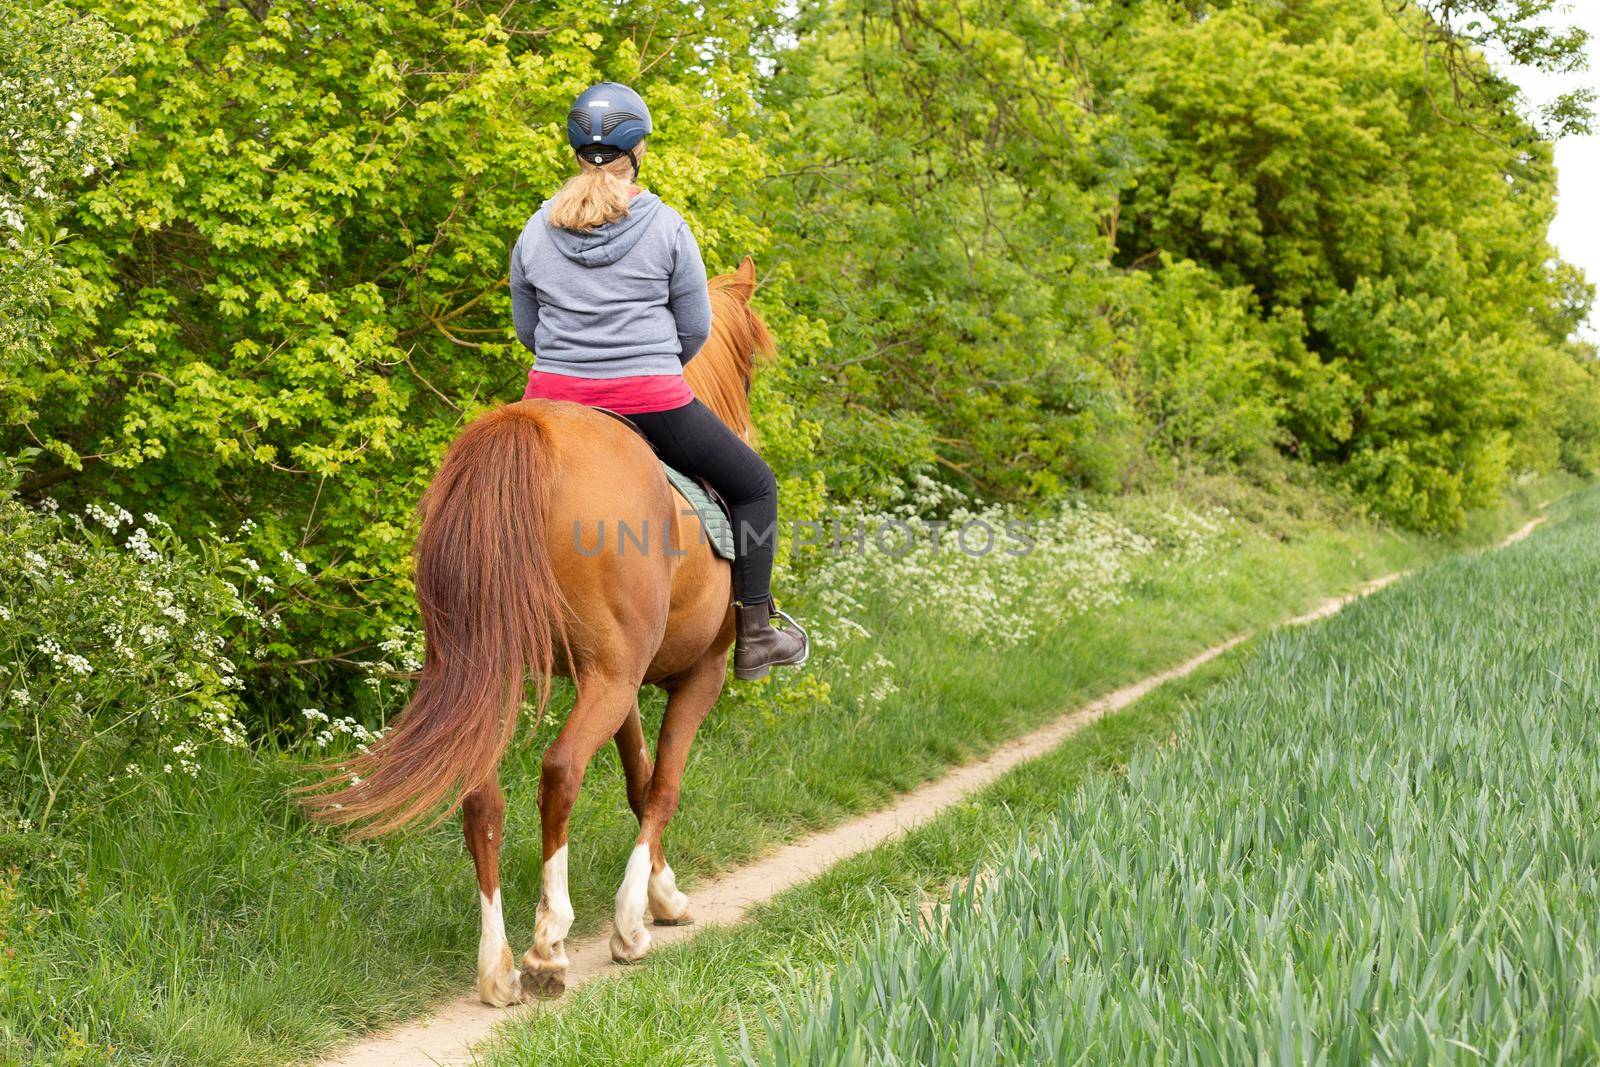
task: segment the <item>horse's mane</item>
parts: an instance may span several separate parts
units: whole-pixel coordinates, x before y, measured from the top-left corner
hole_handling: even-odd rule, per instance
[[[774,340],[763,320],[749,305],[755,286],[753,269],[742,267],[739,271],[715,276],[709,283],[712,318],[711,334],[703,348],[685,367],[685,376],[695,396],[746,441],[752,441],[754,429],[751,421],[747,396],[757,358],[775,354]]]

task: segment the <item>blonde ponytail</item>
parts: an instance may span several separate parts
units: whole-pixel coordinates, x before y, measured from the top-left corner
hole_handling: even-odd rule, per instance
[[[580,158],[580,172],[566,182],[553,198],[546,219],[551,226],[585,233],[629,214],[633,165],[626,154],[601,166]]]

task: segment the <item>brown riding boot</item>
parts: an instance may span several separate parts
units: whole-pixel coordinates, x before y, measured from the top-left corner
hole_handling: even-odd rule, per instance
[[[767,599],[760,603],[747,605],[735,600],[736,642],[734,661],[735,678],[742,680],[753,680],[765,677],[773,666],[798,666],[805,663],[809,654],[809,643],[805,631],[786,614],[776,609],[771,600]],[[781,625],[774,625],[775,620],[782,620]]]

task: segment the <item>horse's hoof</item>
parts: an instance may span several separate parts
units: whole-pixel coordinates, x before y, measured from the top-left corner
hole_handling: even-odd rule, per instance
[[[524,996],[529,999],[549,1000],[561,997],[565,991],[565,972],[557,970],[525,970],[522,974],[521,982]]]
[[[686,895],[677,889],[675,875],[670,866],[663,865],[661,869],[651,875],[648,886],[648,911],[657,926],[685,925],[692,921],[689,900]]]
[[[620,933],[614,932],[610,940],[610,950],[613,961],[620,964],[630,964],[638,962],[646,956],[651,946],[651,936],[641,925],[635,932],[634,937],[625,939]]]
[[[510,1007],[522,1002],[524,998],[523,982],[518,972],[514,971],[508,976],[491,980],[480,979],[478,986],[480,1000],[487,1006],[498,1008]]]

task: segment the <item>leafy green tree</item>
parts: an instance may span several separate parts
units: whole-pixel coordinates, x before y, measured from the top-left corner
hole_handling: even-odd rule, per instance
[[[750,47],[767,14],[750,0],[689,6],[645,1],[623,9],[589,0],[504,5],[423,0],[256,0],[218,5],[191,0],[82,1],[132,43],[128,63],[102,87],[102,101],[136,127],[125,161],[108,180],[83,194],[76,223],[84,238],[67,249],[75,296],[55,309],[62,336],[54,360],[30,371],[22,387],[50,401],[11,435],[40,440],[54,457],[22,490],[84,499],[115,483],[122,497],[195,529],[252,522],[251,547],[280,590],[260,607],[287,624],[254,658],[271,663],[349,659],[409,616],[410,513],[445,444],[477,407],[517,398],[530,356],[513,342],[504,291],[507,250],[526,219],[572,167],[562,125],[572,97],[604,76],[639,83],[661,116],[644,180],[684,209],[716,266],[763,247],[764,238],[725,194],[763,172],[764,154],[742,131],[755,75]],[[303,576],[283,561],[286,554],[310,563]]]
[[[785,295],[828,330],[795,388],[836,446],[821,459],[837,489],[857,494],[931,460],[990,494],[1027,495],[1074,485],[1113,487],[1179,463],[1248,467],[1273,447],[1325,466],[1389,519],[1446,529],[1498,492],[1512,471],[1586,466],[1594,445],[1579,412],[1600,404],[1585,357],[1567,341],[1591,295],[1546,244],[1555,186],[1550,152],[1510,91],[1498,93],[1480,49],[1494,43],[1526,62],[1569,68],[1578,34],[1541,30],[1542,0],[1470,5],[1493,24],[1473,30],[1464,5],[1328,0],[1061,5],[960,0],[820,0],[804,7],[768,98],[782,171],[756,201],[794,275]],[[1443,42],[1458,51],[1454,69],[1428,59]],[[1471,99],[1456,81],[1466,71],[1479,79]]]
[[[1098,311],[1106,290],[1107,226],[1128,161],[1114,117],[1098,113],[1074,47],[1086,16],[1050,3],[951,3],[938,0],[843,0],[807,5],[794,30],[801,44],[787,53],[766,99],[781,119],[772,137],[784,171],[753,200],[795,276],[783,292],[803,313],[827,325],[826,345],[797,355],[808,362],[801,396],[829,431],[824,462],[838,492],[871,495],[919,464],[939,463],[948,475],[987,494],[1048,493],[1072,484],[1119,485],[1135,444],[1111,373],[1095,353],[1110,341]]]
[[[1234,467],[1252,465],[1284,442],[1283,424],[1290,395],[1304,391],[1322,369],[1304,347],[1302,322],[1292,314],[1274,322],[1262,322],[1254,294],[1246,287],[1224,288],[1213,274],[1193,262],[1164,260],[1155,271],[1133,273],[1118,294],[1119,303],[1111,317],[1114,339],[1112,360],[1126,400],[1139,415],[1145,453],[1204,459],[1213,464]]]
[[[1525,123],[1518,143],[1496,139],[1439,111],[1436,96],[1449,88],[1449,75],[1421,64],[1401,23],[1423,19],[1413,10],[1397,21],[1383,4],[1310,1],[1287,7],[1242,2],[1199,17],[1157,6],[1130,25],[1135,46],[1107,65],[1108,76],[1138,111],[1144,164],[1126,202],[1117,258],[1132,266],[1155,254],[1193,257],[1231,282],[1252,287],[1268,315],[1300,314],[1325,371],[1322,381],[1289,397],[1290,448],[1331,466],[1385,516],[1429,529],[1448,529],[1500,490],[1514,465],[1546,470],[1561,447],[1523,447],[1552,398],[1537,379],[1553,375],[1574,388],[1586,377],[1552,370],[1559,360],[1577,358],[1567,339],[1577,319],[1557,309],[1588,303],[1545,240],[1555,195],[1550,150]],[[1522,123],[1513,109],[1498,113],[1503,124]]]
[[[1521,139],[1527,133],[1506,120],[1520,117],[1520,94],[1516,86],[1485,61],[1484,52],[1504,57],[1514,64],[1554,73],[1571,73],[1585,69],[1590,35],[1580,26],[1563,24],[1569,0],[1417,0],[1416,4],[1398,4],[1395,11],[1403,17],[1416,11],[1423,17],[1405,22],[1430,59],[1439,64],[1449,77],[1449,95],[1440,102],[1441,109]],[[1592,89],[1582,88],[1562,93],[1541,107],[1536,119],[1542,131],[1551,138],[1586,133],[1591,127],[1596,96]]]

